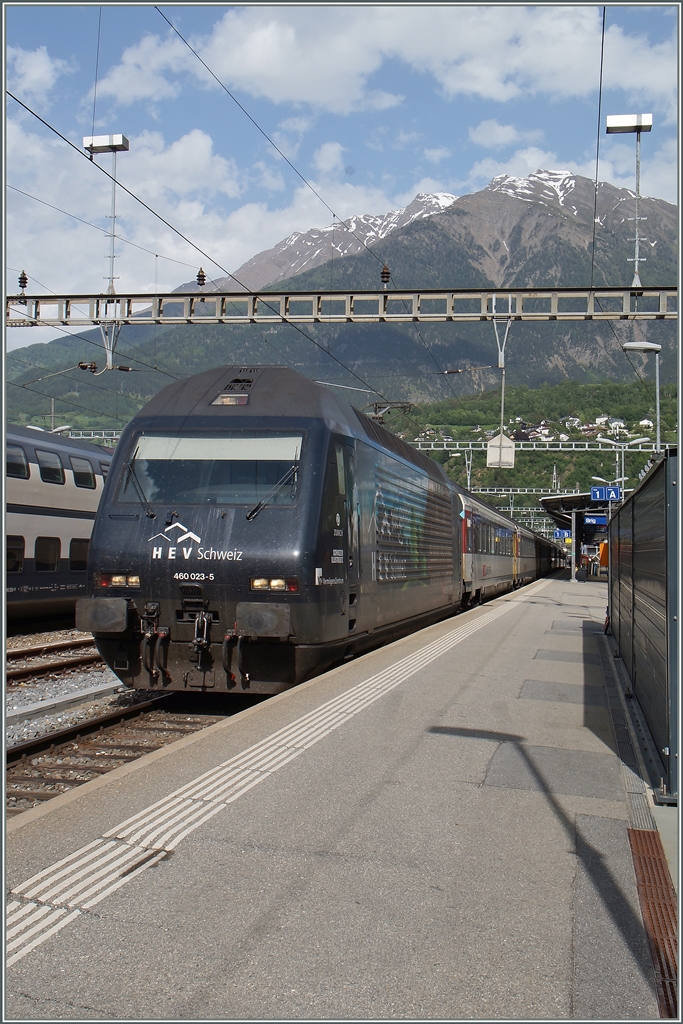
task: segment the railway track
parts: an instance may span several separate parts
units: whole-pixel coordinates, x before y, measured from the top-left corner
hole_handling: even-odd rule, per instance
[[[68,637],[56,640],[44,639],[8,646],[6,652],[7,662],[6,675],[7,683],[10,688],[29,679],[62,673],[64,671],[90,667],[104,662],[95,646],[92,636],[88,634]]]
[[[140,757],[222,720],[226,714],[188,713],[182,709],[183,701],[175,694],[167,694],[134,706],[101,716],[69,728],[53,732],[6,749],[6,815],[12,817],[65,793]],[[233,706],[233,712],[242,708]]]

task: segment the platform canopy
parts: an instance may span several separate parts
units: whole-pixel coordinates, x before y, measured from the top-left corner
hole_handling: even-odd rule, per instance
[[[605,529],[609,512],[609,502],[591,501],[590,492],[547,495],[539,498],[539,503],[544,511],[555,523],[559,529],[571,530],[572,522],[572,511],[581,517],[582,532],[584,543],[595,543],[605,538]],[[612,509],[616,508],[616,503],[612,503]],[[605,519],[605,523],[601,523],[600,519]],[[590,521],[597,518],[597,522]],[[632,492],[626,491],[626,495]]]

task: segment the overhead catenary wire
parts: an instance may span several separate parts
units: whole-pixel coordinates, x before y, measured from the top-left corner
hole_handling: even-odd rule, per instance
[[[107,235],[112,234],[106,228],[102,227],[77,216],[12,185],[8,184],[6,187],[62,214],[96,230]],[[193,269],[195,269],[195,264],[188,263],[151,250],[116,233],[115,237],[117,240],[132,246],[156,257]]]
[[[598,189],[601,128],[601,115],[603,88],[604,54],[606,27],[606,6],[603,4],[602,13],[601,40],[598,97],[595,170],[594,189],[594,200],[592,233],[591,256],[590,289],[592,289],[594,285],[596,246]],[[649,397],[653,398],[649,386],[628,352],[624,352],[634,372],[645,389]],[[623,350],[617,331],[611,321],[607,321],[616,341]],[[598,307],[602,308],[601,301],[597,299]]]
[[[82,341],[95,347],[104,352],[103,346],[88,338],[83,333],[75,334],[55,325],[51,329],[58,331],[72,339]],[[143,366],[149,369],[171,377],[176,380],[183,379],[176,375],[162,369],[156,365],[150,364],[127,353],[126,358]],[[23,316],[29,320],[28,314],[18,310],[14,310],[14,314]]]
[[[254,126],[298,177],[311,191],[322,204],[343,227],[358,240],[361,245],[376,259],[381,263],[385,262],[364,242],[364,240],[345,224],[342,219],[308,180],[278,146],[243,105],[221,80],[159,7],[155,5],[155,9],[169,26],[193,54],[211,76],[240,109]]]
[[[93,384],[89,377],[76,376],[72,377],[67,376],[66,379],[79,385],[89,387],[99,391],[104,391],[121,397],[121,393],[115,389],[107,387],[102,384]],[[14,352],[7,353],[7,358],[35,370],[50,370],[48,368],[36,363],[29,363],[17,356]],[[66,369],[47,373],[46,377],[41,378],[23,383],[19,385],[23,388],[29,390],[28,385],[35,383],[53,376],[67,374],[78,367],[70,367]],[[63,401],[68,404],[68,400],[57,395],[54,395],[55,400]],[[136,402],[140,400],[131,397],[131,401]],[[18,382],[14,381],[12,383],[16,384]]]
[[[96,109],[97,92],[101,35],[102,13],[102,6],[99,6],[98,24],[96,50],[95,75],[94,83],[93,100],[92,125],[91,135],[94,137],[95,131]],[[91,161],[95,155],[91,153]]]
[[[170,222],[119,181],[117,181],[118,186],[127,194],[160,221],[234,281],[246,291],[250,291],[241,281],[223,267],[218,261],[190,239]],[[7,89],[7,95],[11,98],[77,153],[108,178],[114,182],[113,176],[106,169],[96,162],[91,163],[87,155],[58,130]],[[340,365],[349,373],[363,384],[368,384],[361,376],[297,325],[289,321],[290,325],[304,338]],[[261,300],[267,307],[276,311],[261,294]],[[387,396],[379,395],[388,401]]]
[[[7,383],[22,390],[28,391],[56,401],[60,401],[74,408],[100,416],[102,415],[101,411],[94,410],[88,407],[84,407],[78,404],[38,390],[34,388],[28,387],[24,389],[21,385],[9,380]],[[123,419],[116,413],[106,414],[124,423],[128,422],[128,419]]]
[[[590,285],[592,290],[594,283],[597,213],[598,189],[599,161],[601,129],[601,115],[603,84],[604,54],[606,19],[606,6],[603,6],[602,15],[602,23],[599,80],[597,122],[596,154],[594,192],[594,200],[592,234],[591,264]]]
[[[55,206],[33,195],[11,185],[7,185],[7,187],[37,202],[98,231],[108,235],[106,229],[85,220],[76,215]],[[116,235],[117,239],[145,252],[155,256],[155,261],[159,258],[184,266],[194,269],[194,265],[156,252],[129,240],[120,235]],[[251,325],[265,344],[273,348],[286,362],[291,363],[287,356],[280,352],[253,324]],[[34,277],[33,280],[42,287],[56,295],[54,291]],[[155,364],[152,368],[166,374],[167,371],[162,370]],[[71,335],[69,331],[61,331],[69,336],[76,337],[82,337],[82,335]],[[127,341],[128,347],[140,351],[138,348]],[[209,278],[212,284],[218,289],[216,282]],[[7,269],[19,273],[15,268],[7,267]],[[151,366],[151,364],[144,363],[143,365]],[[175,375],[171,375],[178,379]],[[60,328],[54,328],[60,330]]]
[[[357,239],[364,249],[385,267],[385,260],[377,254],[357,233],[344,222],[319,192],[277,145],[274,141],[224,83],[159,7],[155,4],[155,9],[216,82],[240,109],[254,126],[305,185],[309,188],[322,204],[333,215],[333,244],[334,242],[334,223],[338,220],[341,226]],[[429,346],[423,338],[418,326],[414,324],[413,326],[421,343],[436,366],[438,371],[442,372],[440,367]],[[447,385],[456,400],[461,401],[454,389],[451,381],[447,381]],[[330,354],[329,349],[325,349]]]

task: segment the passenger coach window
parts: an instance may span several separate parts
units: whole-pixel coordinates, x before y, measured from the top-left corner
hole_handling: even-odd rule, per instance
[[[65,475],[63,466],[60,458],[58,454],[54,452],[36,450],[40,471],[41,478],[43,482],[58,484],[65,484]]]
[[[59,566],[61,551],[61,543],[59,538],[49,537],[37,537],[35,543],[35,569],[39,572],[58,572]]]
[[[87,559],[89,544],[89,539],[75,539],[71,539],[69,553],[69,567],[71,571],[85,571],[87,567]]]
[[[90,462],[86,459],[72,456],[70,460],[74,476],[74,482],[77,487],[95,489],[96,483],[94,473]]]
[[[25,545],[24,537],[20,536],[8,535],[6,539],[6,559],[7,573],[20,573],[23,568]]]
[[[7,445],[6,456],[6,473],[8,477],[12,477],[25,479],[29,479],[29,465],[24,450],[20,446],[14,445]]]

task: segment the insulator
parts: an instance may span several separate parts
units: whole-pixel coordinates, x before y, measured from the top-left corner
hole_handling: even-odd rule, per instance
[[[19,286],[23,293],[26,288],[28,284],[28,278],[25,271],[23,269],[19,275],[18,282]]]
[[[126,365],[118,365],[117,368],[119,371],[123,371],[128,372],[131,370],[131,367]]]
[[[206,277],[205,273],[202,268],[200,268],[196,279],[199,287],[203,287],[206,282]]]
[[[387,284],[391,277],[391,273],[387,265],[384,263],[381,273],[381,279],[383,284]]]
[[[89,362],[79,362],[78,367],[83,370],[89,370],[93,373],[96,373],[97,369],[97,363],[93,362],[87,363]]]

